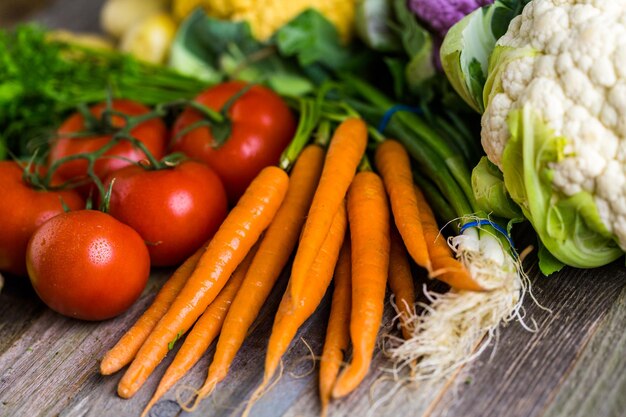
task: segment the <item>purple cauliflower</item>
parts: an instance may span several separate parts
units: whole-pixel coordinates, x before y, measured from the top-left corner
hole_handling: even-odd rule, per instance
[[[480,7],[493,3],[493,0],[409,0],[408,4],[410,9],[422,22],[426,24],[443,40],[447,32],[451,27],[465,16]]]

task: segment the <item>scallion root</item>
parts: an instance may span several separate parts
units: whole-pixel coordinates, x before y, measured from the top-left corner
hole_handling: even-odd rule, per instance
[[[412,337],[407,340],[396,337],[387,337],[385,350],[394,363],[392,370],[397,380],[408,382],[449,377],[462,366],[478,357],[497,336],[499,325],[517,319],[529,331],[537,330],[524,324],[524,312],[522,305],[525,295],[530,292],[530,283],[517,256],[508,250],[496,236],[487,230],[467,229],[463,234],[450,239],[449,243],[459,259],[486,291],[478,292],[453,289],[442,294],[423,289],[429,303],[418,303],[421,312],[408,319],[412,329]]]

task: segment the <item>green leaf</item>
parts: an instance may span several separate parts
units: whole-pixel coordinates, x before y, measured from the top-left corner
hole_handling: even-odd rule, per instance
[[[451,83],[459,95],[475,110],[482,114],[487,104],[483,91],[487,78],[491,75],[490,60],[498,39],[505,34],[512,19],[522,12],[523,8],[531,0],[497,0],[492,4],[478,9],[468,15],[451,28],[445,38],[441,48],[440,53],[443,68]]]
[[[510,197],[505,187],[503,175],[497,167],[489,161],[487,157],[483,157],[472,172],[472,187],[478,208],[483,211],[489,214],[508,219],[516,219],[523,216],[520,208]]]
[[[300,65],[305,67],[317,63],[322,63],[329,68],[336,69],[344,68],[351,58],[350,53],[341,43],[338,33],[334,25],[315,9],[308,9],[279,29],[275,35],[276,45],[282,55],[296,57]]]
[[[491,30],[497,40],[504,35],[508,29],[510,23],[513,18],[522,13],[523,9],[531,0],[498,0],[494,2],[495,6],[491,20]]]
[[[553,273],[560,271],[566,265],[560,261],[554,256],[550,252],[541,242],[541,240],[538,240],[538,244],[539,250],[538,249],[539,266],[540,270],[545,276],[549,276]]]
[[[207,16],[203,10],[197,10],[184,21],[179,30],[172,47],[170,64],[176,68],[200,76],[208,82],[214,83],[229,79],[265,84],[280,94],[294,97],[298,97],[313,91],[315,84],[320,83],[329,77],[328,69],[337,70],[352,65],[359,65],[353,51],[342,46],[336,29],[325,17],[315,10],[306,10],[278,30],[276,34],[266,42],[260,42],[253,38],[249,25],[245,22],[224,21]]]
[[[409,58],[409,62],[406,68],[406,77],[409,87],[414,91],[420,88],[421,84],[436,74],[436,72],[433,62],[433,45],[432,38],[429,32],[420,25],[414,15],[407,7],[406,1],[402,0],[394,0],[393,4],[396,23],[392,26],[398,34],[404,49]]]
[[[552,171],[551,164],[557,162],[562,154],[567,138],[555,135],[552,129],[537,116],[528,105],[509,114],[509,127],[511,136],[504,150],[502,163],[505,185],[513,200],[521,207],[525,217],[530,221],[547,251],[564,264],[580,268],[592,268],[610,263],[624,254],[602,222],[592,196],[586,192],[581,192],[572,196],[566,196],[554,189],[552,185]]]
[[[393,89],[395,97],[400,98],[402,97],[405,90],[406,83],[405,74],[405,62],[401,59],[389,57],[385,57],[384,61],[392,77],[393,81]]]
[[[233,71],[247,56],[263,48],[263,45],[253,38],[249,24],[245,22],[232,22],[211,18],[201,9],[196,9],[181,25],[171,46],[169,65],[183,73],[193,75],[210,83],[217,83],[223,80],[227,72],[225,68]]]
[[[356,31],[360,39],[370,48],[380,52],[398,52],[400,49],[400,44],[396,33],[392,31],[389,23],[392,19],[392,12],[389,0],[358,0],[355,12],[355,21]]]

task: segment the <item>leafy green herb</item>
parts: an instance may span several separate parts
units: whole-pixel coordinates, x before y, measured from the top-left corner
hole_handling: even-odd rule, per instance
[[[31,155],[33,140],[47,137],[70,111],[75,110],[78,105],[104,101],[110,92],[115,97],[132,99],[148,105],[170,101],[181,98],[192,98],[207,84],[169,69],[141,62],[129,56],[114,51],[91,49],[63,42],[47,40],[45,29],[34,25],[25,25],[10,31],[0,31],[0,110],[0,157],[4,157],[7,150],[18,156]]]

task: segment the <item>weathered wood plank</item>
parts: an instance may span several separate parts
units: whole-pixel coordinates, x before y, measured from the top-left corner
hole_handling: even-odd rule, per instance
[[[547,314],[531,303],[526,303],[527,317],[537,319],[538,329],[537,333],[529,333],[518,324],[514,324],[503,330],[495,352],[485,352],[477,362],[467,367],[457,379],[456,384],[441,399],[431,414],[433,416],[463,415],[468,417],[493,415],[520,416],[540,416],[561,386],[569,371],[578,360],[581,351],[607,313],[615,303],[626,282],[626,274],[622,262],[592,271],[568,269],[552,278],[536,278],[535,285],[537,298],[546,307],[552,310],[552,314]],[[623,374],[626,370],[622,361],[621,369],[617,368],[612,371]],[[618,404],[614,403],[607,406],[613,410]]]
[[[538,320],[540,331],[531,335],[518,324],[513,324],[502,330],[499,346],[492,356],[489,351],[463,372],[449,391],[443,382],[400,390],[390,402],[374,409],[368,395],[371,388],[378,396],[394,387],[393,383],[376,381],[386,373],[381,368],[390,366],[383,354],[377,350],[371,373],[358,390],[345,400],[336,402],[331,409],[333,416],[364,415],[423,415],[433,407],[432,415],[481,415],[540,416],[576,361],[578,354],[611,307],[621,305],[614,302],[626,283],[626,272],[618,264],[595,271],[590,281],[588,271],[568,270],[554,278],[538,278],[535,287],[539,299],[554,312],[550,315],[527,303],[528,313]],[[97,374],[97,361],[147,305],[152,296],[146,296],[123,317],[100,324],[76,322],[44,310],[0,356],[0,400],[0,416],[26,413],[30,415],[93,416],[112,416],[138,413],[147,401],[175,351],[171,353],[141,391],[132,400],[122,400],[115,395],[115,387],[121,375],[103,378]],[[329,304],[328,296],[316,313],[303,327],[285,358],[285,374],[279,383],[254,407],[254,416],[292,416],[315,415],[319,413],[316,372],[301,378],[289,375],[306,373],[310,368],[307,349],[300,338],[306,340],[317,355],[321,351]],[[261,380],[265,349],[275,310],[287,282],[283,277],[261,314],[227,378],[212,399],[205,400],[193,415],[235,416]],[[197,386],[203,381],[214,350],[214,344],[197,366],[179,384]],[[173,389],[150,415],[164,417],[184,415],[174,401],[176,397]],[[608,410],[619,410],[622,395],[618,384],[614,403],[604,401]],[[624,373],[624,363],[617,361],[607,372]],[[392,311],[387,307],[384,322],[390,323]],[[17,304],[8,291],[5,295],[9,305]],[[609,322],[624,325],[619,316]],[[562,394],[565,403],[570,394]],[[433,404],[441,394],[441,400]]]
[[[602,322],[569,373],[563,376],[563,384],[553,400],[544,413],[544,417],[557,417],[561,416],[576,417],[596,416],[617,417],[626,415],[626,289],[623,289],[618,299]]]
[[[27,278],[6,277],[5,288],[0,293],[0,335],[4,335],[0,340],[0,352],[5,351],[24,331],[28,327],[46,310],[45,305],[39,301]]]
[[[13,335],[14,339],[10,346],[0,351],[0,416],[21,416],[56,415],[66,407],[81,388],[96,391],[102,388],[101,378],[97,371],[98,361],[106,350],[111,346],[145,309],[165,277],[169,275],[169,271],[157,271],[153,275],[140,300],[128,311],[118,318],[99,323],[79,321],[63,317],[47,309],[28,326],[24,326],[20,332]],[[20,304],[19,299],[8,298],[7,308],[16,307]],[[4,315],[0,322],[6,323]],[[9,297],[11,292],[2,295]]]

